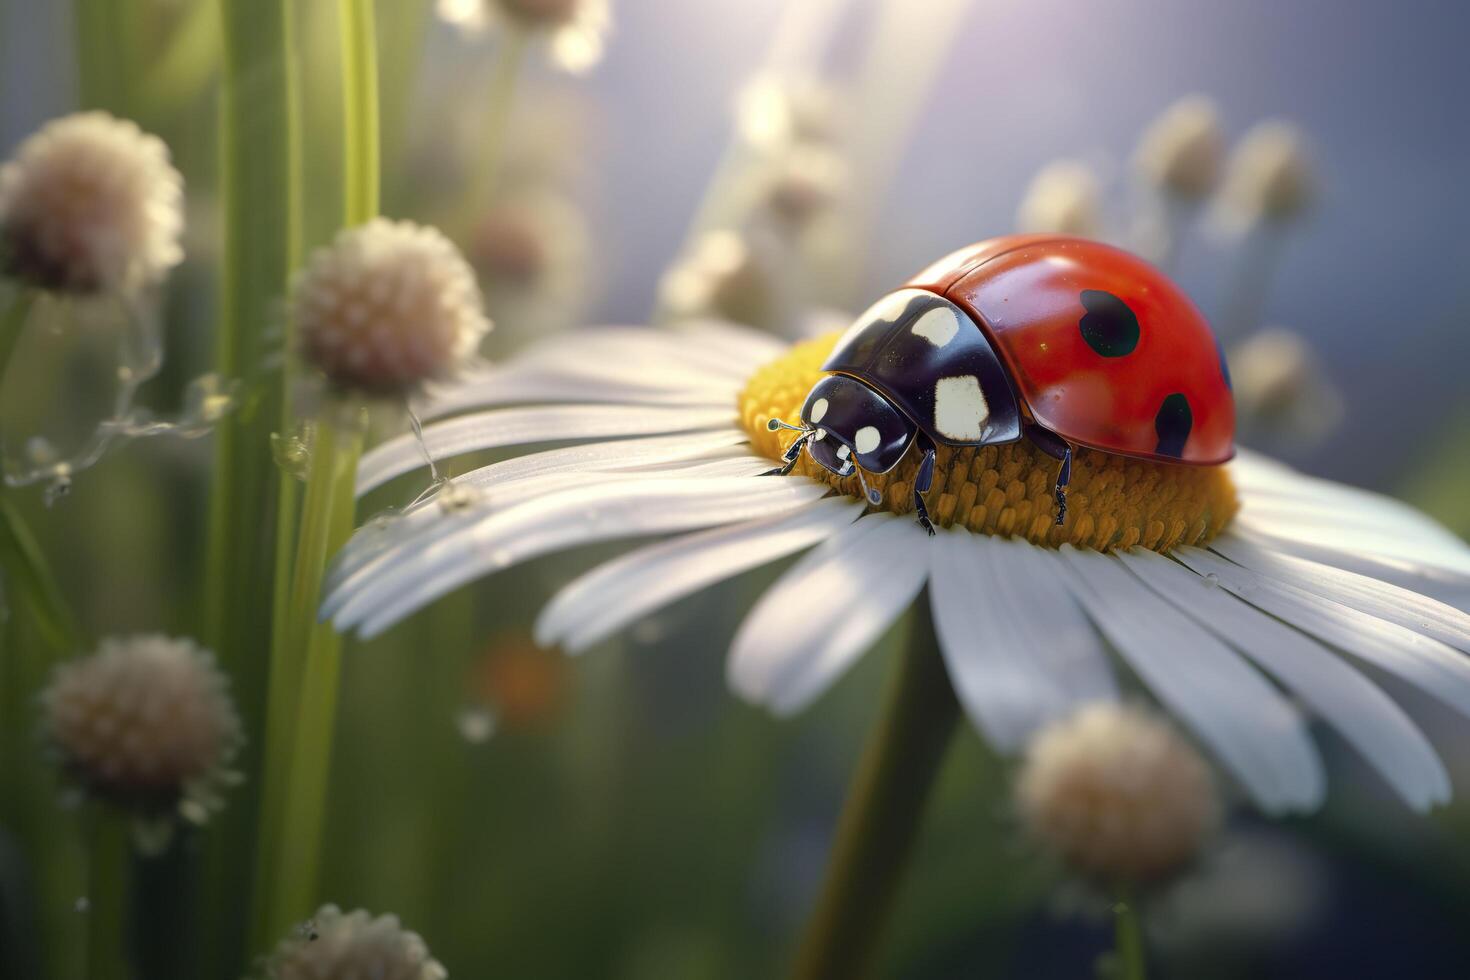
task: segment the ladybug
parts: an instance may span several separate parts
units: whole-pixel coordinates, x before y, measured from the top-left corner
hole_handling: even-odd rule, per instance
[[[800,431],[775,473],[788,474],[804,448],[813,460],[838,476],[889,472],[916,442],[922,457],[912,492],[919,523],[934,534],[923,497],[931,487],[937,446],[1005,445],[1026,437],[1060,463],[1055,489],[1058,526],[1064,522],[1073,451],[1078,446],[1134,458],[1192,465],[1219,465],[1233,457],[1234,409],[1229,377],[1222,350],[1205,319],[1181,290],[1157,269],[1125,251],[1091,240],[1055,235],[1018,235],[991,239],[947,255],[874,304],[839,339],[802,407],[800,427],[772,419],[768,426]],[[882,499],[862,482],[871,504]]]

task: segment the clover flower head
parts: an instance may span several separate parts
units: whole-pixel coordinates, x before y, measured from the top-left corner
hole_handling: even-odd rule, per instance
[[[336,389],[372,395],[402,394],[429,382],[452,377],[468,365],[490,327],[472,269],[449,240],[435,228],[380,219],[341,232],[332,244],[317,250],[296,283],[294,293],[295,319],[300,349],[306,361],[321,371]]]
[[[1305,137],[1297,127],[1285,121],[1269,120],[1256,125],[1245,135],[1232,153],[1215,208],[1217,223],[1229,230],[1240,232],[1261,221],[1282,223],[1297,217],[1309,208],[1316,195],[1316,175],[1308,154]]]
[[[1090,168],[1078,161],[1063,160],[1051,163],[1040,171],[1030,183],[1017,210],[1016,225],[1018,231],[1069,234],[1096,238],[1102,231],[1099,181]]]
[[[0,272],[40,289],[77,294],[128,294],[161,281],[181,259],[183,178],[172,165],[166,145],[131,122],[94,110],[54,120],[23,142],[13,158],[0,167]]]
[[[1220,173],[1224,152],[1224,140],[1218,112],[1213,102],[1204,96],[1190,95],[1174,103],[1149,126],[1140,140],[1135,157],[1135,165],[1144,179],[1164,192],[1182,200],[1197,201],[1206,197],[1214,188]]]
[[[1081,874],[1136,883],[1155,880],[1181,868],[1198,854],[1217,821],[1218,802],[1209,768],[1197,751],[1167,724],[1138,709],[1099,703],[1041,731],[1029,746],[1017,785],[1017,799],[1024,822],[1033,836]]]
[[[446,980],[448,973],[430,954],[428,947],[419,935],[404,929],[395,915],[374,916],[361,909],[344,913],[336,905],[323,905],[299,930],[298,934],[283,940],[267,962],[266,973],[267,980],[357,980],[362,977],[377,980]]]
[[[220,807],[219,790],[237,778],[227,769],[242,741],[241,726],[228,692],[228,683],[210,652],[188,640],[155,635],[105,639],[94,655],[60,664],[42,695],[43,735],[67,773],[87,794],[145,817],[162,818],[175,811],[191,822],[203,822],[211,810]]]

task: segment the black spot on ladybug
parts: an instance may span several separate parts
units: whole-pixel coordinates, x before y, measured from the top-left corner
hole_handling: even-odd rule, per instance
[[[1155,452],[1160,455],[1181,457],[1186,442],[1192,429],[1192,413],[1187,397],[1181,393],[1172,393],[1165,398],[1155,417],[1155,428],[1158,440]]]
[[[1216,340],[1217,352],[1222,376],[1228,389],[1233,390],[1233,386],[1226,356],[1223,346],[1217,338]]]
[[[1083,338],[1096,353],[1104,357],[1121,357],[1132,353],[1137,346],[1141,334],[1137,316],[1120,298],[1106,291],[1084,289],[1080,294],[1081,303],[1088,312],[1079,321],[1080,332]]]

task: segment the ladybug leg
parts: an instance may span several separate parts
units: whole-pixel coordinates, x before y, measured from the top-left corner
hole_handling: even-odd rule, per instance
[[[1070,480],[1072,460],[1072,447],[1068,445],[1065,451],[1054,491],[1057,508],[1056,525],[1061,527],[1065,522],[1067,511],[1067,491]]]
[[[1036,425],[1028,425],[1024,431],[1027,436],[1039,449],[1062,462],[1054,488],[1054,495],[1057,511],[1055,522],[1058,527],[1065,523],[1067,508],[1067,491],[1070,481],[1073,450],[1071,444],[1048,430]]]
[[[800,456],[801,451],[806,441],[812,433],[808,432],[797,438],[788,448],[783,456],[783,465],[766,471],[760,475],[773,475],[784,476],[789,474],[796,464]]]
[[[936,533],[929,516],[924,497],[931,487],[934,473],[936,449],[932,441],[922,434],[919,437],[923,457],[913,487],[913,502],[919,524],[932,536]]]

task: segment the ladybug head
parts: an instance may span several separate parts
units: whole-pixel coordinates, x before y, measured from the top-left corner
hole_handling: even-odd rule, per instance
[[[788,452],[788,459],[793,462],[803,445],[812,459],[837,476],[862,475],[863,471],[883,474],[894,468],[902,459],[915,437],[916,426],[884,396],[869,386],[849,376],[835,374],[824,377],[813,386],[802,408],[800,426],[792,426],[776,420],[771,420],[770,429],[789,428],[803,432]],[[871,502],[874,493],[867,491]]]

